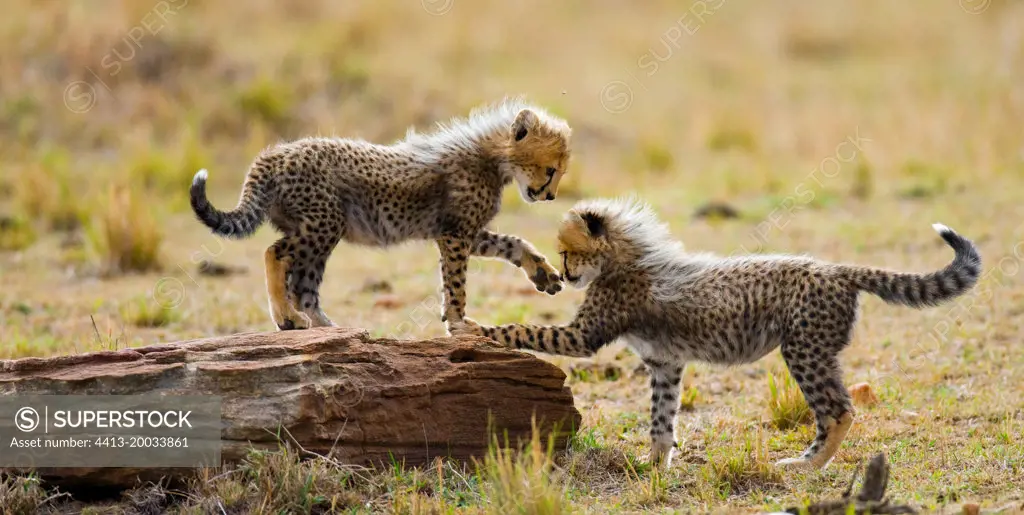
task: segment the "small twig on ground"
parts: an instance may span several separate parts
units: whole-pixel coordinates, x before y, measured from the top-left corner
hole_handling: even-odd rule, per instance
[[[852,513],[857,515],[870,513],[876,515],[901,514],[917,514],[916,510],[908,505],[893,505],[884,497],[889,477],[889,468],[884,453],[879,453],[871,459],[866,469],[860,491],[855,497],[851,497],[854,483],[860,470],[859,463],[841,499],[832,501],[823,501],[807,506],[806,509],[795,507],[785,510],[794,514],[805,513],[809,515],[846,515]]]

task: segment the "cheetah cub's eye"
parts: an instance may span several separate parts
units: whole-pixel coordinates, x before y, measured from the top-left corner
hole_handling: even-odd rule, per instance
[[[547,173],[547,177],[552,177],[556,174],[557,170],[556,169],[552,167],[548,167],[546,173]]]

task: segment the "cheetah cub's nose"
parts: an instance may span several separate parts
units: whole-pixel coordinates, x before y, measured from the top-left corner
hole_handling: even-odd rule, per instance
[[[555,196],[550,192],[548,192],[546,196],[546,200],[550,201],[555,199]]]

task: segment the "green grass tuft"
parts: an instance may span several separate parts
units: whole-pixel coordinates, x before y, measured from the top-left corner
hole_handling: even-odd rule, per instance
[[[873,195],[875,179],[873,170],[867,160],[859,160],[854,171],[853,182],[851,189],[851,194],[856,198],[863,200],[867,200]]]
[[[778,378],[772,373],[767,374],[769,395],[768,404],[772,425],[781,430],[787,430],[813,421],[813,415],[799,387],[788,372],[782,372]]]
[[[671,151],[663,145],[655,142],[648,141],[642,145],[641,152],[643,163],[645,169],[655,173],[665,173],[670,171],[674,165],[674,159]]]
[[[293,105],[293,96],[291,86],[285,83],[273,81],[267,78],[263,78],[254,82],[237,93],[237,104],[247,116],[261,121],[279,130],[289,122]]]
[[[692,411],[695,407],[699,399],[699,392],[695,386],[687,386],[682,389],[680,396],[680,410],[685,411]]]
[[[746,129],[726,127],[720,127],[712,132],[709,136],[706,143],[708,149],[718,152],[737,151],[752,153],[757,150],[757,145],[756,138],[753,133]]]
[[[137,327],[149,328],[164,327],[181,320],[182,316],[175,306],[166,306],[148,297],[142,297],[121,306],[120,313],[123,320]]]
[[[31,224],[22,218],[0,218],[0,251],[15,251],[22,250],[28,247],[36,241],[36,233]]]
[[[919,160],[910,160],[903,165],[902,173],[905,178],[899,192],[900,197],[911,199],[925,199],[941,195],[949,189],[949,170],[945,167]]]
[[[722,500],[755,489],[762,489],[781,484],[784,472],[768,460],[767,450],[759,430],[757,435],[750,435],[745,438],[742,446],[735,445],[727,446],[710,455],[706,464],[702,465],[698,472],[698,497],[707,501]]]

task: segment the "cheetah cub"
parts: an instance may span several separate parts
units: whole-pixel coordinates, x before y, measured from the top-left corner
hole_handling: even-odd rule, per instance
[[[921,308],[948,301],[974,287],[980,273],[980,257],[972,243],[943,225],[933,226],[956,254],[952,264],[929,274],[909,274],[851,265],[833,264],[805,257],[762,255],[731,257],[685,253],[649,208],[634,201],[595,200],[578,203],[567,215],[557,234],[564,279],[575,287],[586,288],[586,295],[572,323],[562,326],[531,326],[527,325],[479,326],[469,318],[453,329],[453,333],[485,335],[506,346],[571,356],[588,356],[620,336],[640,355],[649,371],[652,394],[651,422],[652,461],[668,466],[675,443],[674,423],[677,411],[680,378],[686,361],[693,360],[728,365],[754,362],[780,346],[786,363],[816,417],[817,437],[799,458],[782,460],[777,464],[821,468],[829,463],[852,425],[852,407],[836,355],[849,343],[857,315],[859,291],[871,292],[889,303]]]
[[[464,316],[468,256],[502,258],[523,269],[538,290],[553,295],[561,289],[560,275],[531,244],[517,237],[489,231],[486,227],[500,210],[503,189],[514,181],[526,202],[554,200],[569,161],[571,129],[565,121],[517,98],[474,110],[465,120],[456,118],[427,135],[410,130],[404,140],[388,145],[343,138],[308,138],[276,145],[263,151],[248,169],[237,208],[225,213],[208,203],[205,188],[207,173],[204,169],[195,174],[190,193],[192,208],[199,220],[221,237],[246,238],[267,220],[284,235],[265,251],[266,281],[272,319],[280,330],[334,325],[320,307],[319,290],[328,258],[339,241],[383,248],[410,240],[434,240],[440,252],[440,268],[444,290],[442,321],[460,321]]]

